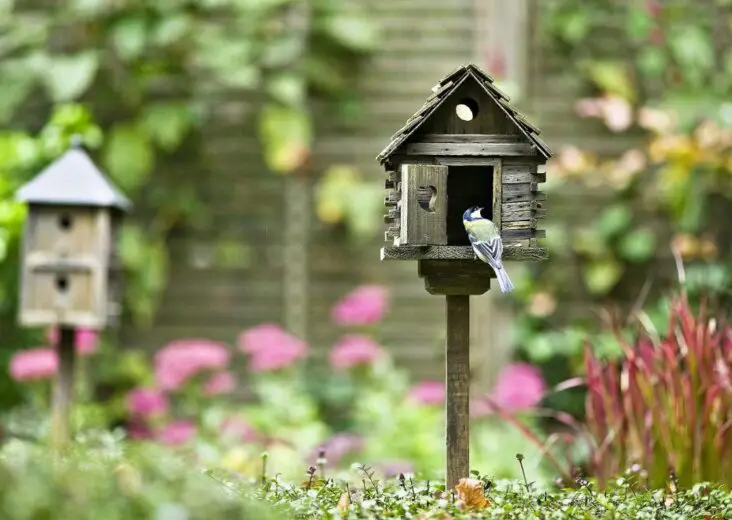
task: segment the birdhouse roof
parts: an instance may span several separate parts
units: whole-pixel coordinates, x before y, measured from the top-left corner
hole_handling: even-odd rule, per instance
[[[549,159],[552,153],[547,144],[539,138],[540,130],[530,123],[525,116],[512,107],[509,103],[509,98],[495,86],[493,78],[474,64],[468,64],[459,67],[445,77],[432,89],[433,93],[419,110],[408,120],[404,126],[395,133],[387,147],[377,156],[377,160],[382,164],[403,144],[409,139],[420,126],[432,116],[437,109],[466,79],[470,78],[479,83],[488,96],[501,108],[511,122],[515,124],[521,132],[545,159]]]
[[[132,204],[104,175],[93,162],[80,145],[74,145],[58,159],[47,167],[38,175],[19,189],[16,195],[18,200],[34,204],[91,206],[98,207],[113,207],[123,210],[128,210]]]

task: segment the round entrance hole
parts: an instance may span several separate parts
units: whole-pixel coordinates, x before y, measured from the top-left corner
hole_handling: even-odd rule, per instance
[[[479,109],[478,103],[474,99],[470,98],[465,98],[460,100],[455,109],[457,117],[465,122],[472,121],[478,115]]]
[[[56,286],[57,290],[61,292],[65,292],[68,290],[69,282],[67,277],[65,276],[58,276],[56,279]]]
[[[73,224],[73,220],[71,215],[64,213],[59,216],[58,221],[58,225],[61,230],[66,231],[70,230]]]

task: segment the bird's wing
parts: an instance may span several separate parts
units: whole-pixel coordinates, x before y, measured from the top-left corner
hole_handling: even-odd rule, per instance
[[[502,246],[502,242],[500,236],[491,237],[487,240],[480,240],[472,233],[468,233],[469,239],[475,251],[481,256],[482,256],[496,264],[496,266],[500,266],[502,262],[501,260],[503,247]]]

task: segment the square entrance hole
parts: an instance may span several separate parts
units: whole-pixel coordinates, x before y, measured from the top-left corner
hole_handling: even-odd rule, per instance
[[[474,206],[483,207],[482,216],[489,219],[493,219],[493,184],[494,170],[492,166],[449,166],[447,182],[447,244],[451,246],[460,246],[471,245],[463,224],[463,213],[468,209]]]

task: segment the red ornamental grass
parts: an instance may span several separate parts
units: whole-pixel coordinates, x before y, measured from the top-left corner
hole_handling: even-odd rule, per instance
[[[618,364],[602,362],[587,348],[585,354],[588,392],[586,406],[588,426],[597,444],[591,460],[591,471],[602,485],[634,465],[640,466],[650,488],[662,487],[668,480],[670,473],[674,472],[681,486],[691,486],[694,482],[711,481],[732,485],[732,475],[724,461],[732,460],[732,328],[708,318],[704,307],[695,314],[685,297],[678,297],[672,303],[667,337],[654,338],[649,334],[642,334],[631,344],[618,334],[618,340],[624,352],[623,360]]]

